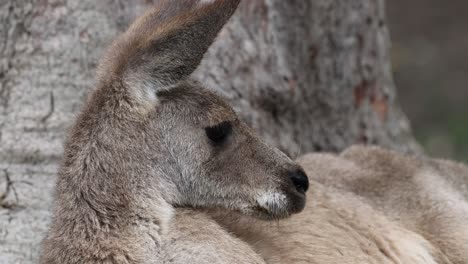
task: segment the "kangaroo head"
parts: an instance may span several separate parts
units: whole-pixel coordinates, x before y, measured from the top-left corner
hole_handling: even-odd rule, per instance
[[[265,144],[236,114],[224,99],[193,81],[188,80],[188,76],[193,72],[222,27],[234,12],[240,0],[191,1],[187,0],[165,0],[135,22],[110,48],[101,62],[98,74],[98,86],[89,99],[84,110],[81,114],[66,147],[65,165],[61,174],[74,174],[65,181],[60,179],[58,185],[69,186],[70,193],[77,193],[91,207],[104,210],[106,215],[111,215],[117,208],[142,207],[152,210],[151,204],[162,202],[172,207],[223,208],[266,219],[282,218],[302,210],[305,203],[305,193],[308,188],[308,180],[300,166],[278,150]]]

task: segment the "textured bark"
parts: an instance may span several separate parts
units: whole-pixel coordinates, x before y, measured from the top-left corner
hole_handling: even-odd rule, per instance
[[[292,1],[274,0],[249,1],[244,0],[235,16],[206,56],[205,60],[196,73],[196,78],[224,94],[230,101],[242,118],[270,142],[293,156],[310,151],[338,151],[353,143],[371,143],[405,151],[420,151],[410,134],[408,123],[397,104],[388,55],[389,42],[385,21],[383,0],[367,0],[349,1],[327,0]],[[62,143],[65,133],[87,92],[93,86],[96,63],[103,50],[115,35],[122,31],[128,23],[150,5],[152,1],[92,0],[69,1],[57,0],[1,0],[0,6],[0,263],[34,263],[37,256],[39,242],[47,226],[56,164],[62,152]]]

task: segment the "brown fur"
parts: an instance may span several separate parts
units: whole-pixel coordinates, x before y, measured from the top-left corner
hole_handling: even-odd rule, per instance
[[[164,263],[263,263],[263,259],[244,242],[232,236],[204,214],[190,208],[222,208],[265,219],[285,218],[304,209],[307,178],[299,166],[278,150],[267,146],[238,118],[232,109],[223,99],[194,82],[187,80],[222,27],[237,8],[239,0],[217,0],[209,2],[162,0],[160,4],[136,21],[112,46],[102,60],[99,68],[97,88],[90,96],[71,131],[65,146],[65,154],[56,185],[56,201],[51,226],[43,245],[41,263],[53,264],[76,263],[94,264],[103,263],[123,264]],[[233,130],[220,142],[214,141],[207,131],[226,121]]]
[[[302,213],[276,223],[263,222],[241,216],[226,215],[220,212],[211,212],[217,221],[249,244],[264,257],[267,263],[317,263],[338,264],[345,263],[354,264],[377,263],[428,264],[442,263],[459,264],[468,263],[468,168],[463,165],[448,161],[425,159],[407,156],[375,147],[367,147],[356,146],[348,149],[338,156],[329,154],[310,154],[298,159],[308,174],[311,184],[307,205]]]

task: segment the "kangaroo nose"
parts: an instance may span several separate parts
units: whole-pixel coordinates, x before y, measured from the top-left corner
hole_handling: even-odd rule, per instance
[[[301,193],[305,193],[308,190],[309,186],[309,181],[307,176],[303,170],[302,169],[299,169],[289,172],[289,176],[297,191]]]

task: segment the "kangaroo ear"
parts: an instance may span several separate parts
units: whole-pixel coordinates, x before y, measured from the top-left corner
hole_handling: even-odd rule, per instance
[[[157,92],[167,89],[186,79],[198,66],[204,54],[212,43],[221,29],[236,10],[240,0],[160,0],[156,6],[134,22],[126,32],[115,41],[101,61],[98,71],[98,80],[106,85],[121,86],[133,97],[145,103],[157,102]]]

